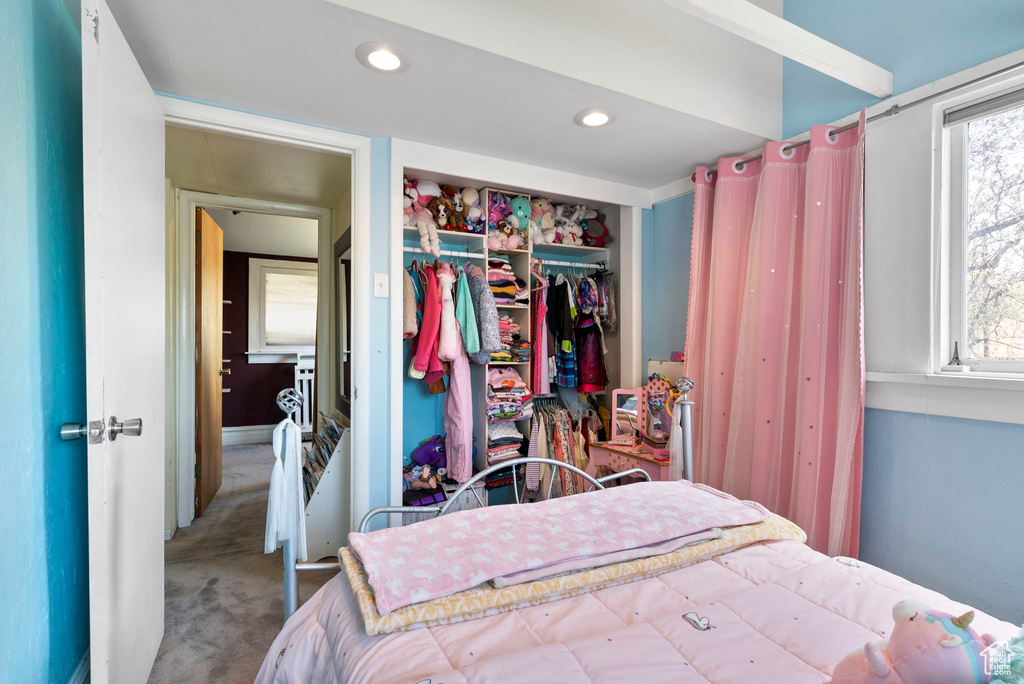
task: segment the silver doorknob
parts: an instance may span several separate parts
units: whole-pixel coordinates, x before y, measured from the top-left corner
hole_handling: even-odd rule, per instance
[[[126,436],[141,436],[142,432],[142,419],[130,419],[118,423],[116,417],[110,416],[108,431],[110,440],[114,441],[119,434],[123,434]]]
[[[60,433],[60,438],[65,441],[72,441],[87,436],[89,437],[89,443],[94,444],[102,443],[104,436],[104,429],[102,421],[91,421],[87,426],[77,423],[66,423],[61,426]]]

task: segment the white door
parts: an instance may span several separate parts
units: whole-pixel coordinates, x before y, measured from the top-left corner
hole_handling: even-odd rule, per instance
[[[90,435],[88,460],[90,624],[92,683],[139,683],[147,680],[163,635],[164,390],[165,250],[164,166],[164,119],[162,109],[104,0],[82,0],[86,369],[88,420],[105,422],[102,442]],[[108,427],[115,416],[118,422],[141,418],[142,435],[116,434]]]

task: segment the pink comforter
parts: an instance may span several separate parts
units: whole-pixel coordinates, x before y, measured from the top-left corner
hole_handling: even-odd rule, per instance
[[[258,677],[258,683],[343,682],[354,684],[480,684],[571,684],[652,683],[793,684],[829,681],[832,668],[849,652],[873,640],[885,639],[892,626],[891,607],[901,599],[915,598],[952,614],[961,615],[968,607],[862,562],[828,558],[795,541],[761,543],[650,579],[472,621],[371,637],[365,634],[362,618],[344,574],[334,577],[289,620],[269,652]],[[1017,633],[1017,628],[980,612],[971,627],[1004,640]]]
[[[526,506],[496,506],[463,511],[427,520],[413,526],[389,528],[366,534],[350,533],[349,546],[362,563],[374,591],[378,611],[383,615],[407,605],[450,595],[499,577],[514,576],[512,582],[523,581],[540,569],[551,569],[552,573],[624,560],[632,552],[654,554],[659,545],[717,528],[750,524],[765,520],[770,514],[761,504],[740,501],[719,491],[683,480],[670,482],[645,482],[546,501]]]

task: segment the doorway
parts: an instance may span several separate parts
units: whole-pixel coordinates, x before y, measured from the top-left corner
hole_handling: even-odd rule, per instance
[[[321,413],[347,425],[351,410],[338,404],[336,394],[338,330],[333,239],[352,223],[351,158],[345,155],[306,149],[210,131],[168,125],[166,131],[168,220],[177,239],[169,256],[168,294],[178,303],[176,339],[168,344],[168,359],[177,383],[177,396],[167,424],[176,426],[173,437],[168,429],[168,482],[165,538],[203,513],[216,494],[221,480],[221,450],[226,446],[269,443],[275,425],[285,417],[273,402],[278,391],[292,387],[308,397],[295,417],[309,439],[322,425]]]

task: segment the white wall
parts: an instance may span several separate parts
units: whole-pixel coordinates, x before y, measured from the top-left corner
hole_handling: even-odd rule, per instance
[[[222,209],[208,209],[209,214],[224,231],[224,250],[286,256],[317,258],[318,225],[316,220],[312,219],[242,211],[236,215],[232,210]]]

